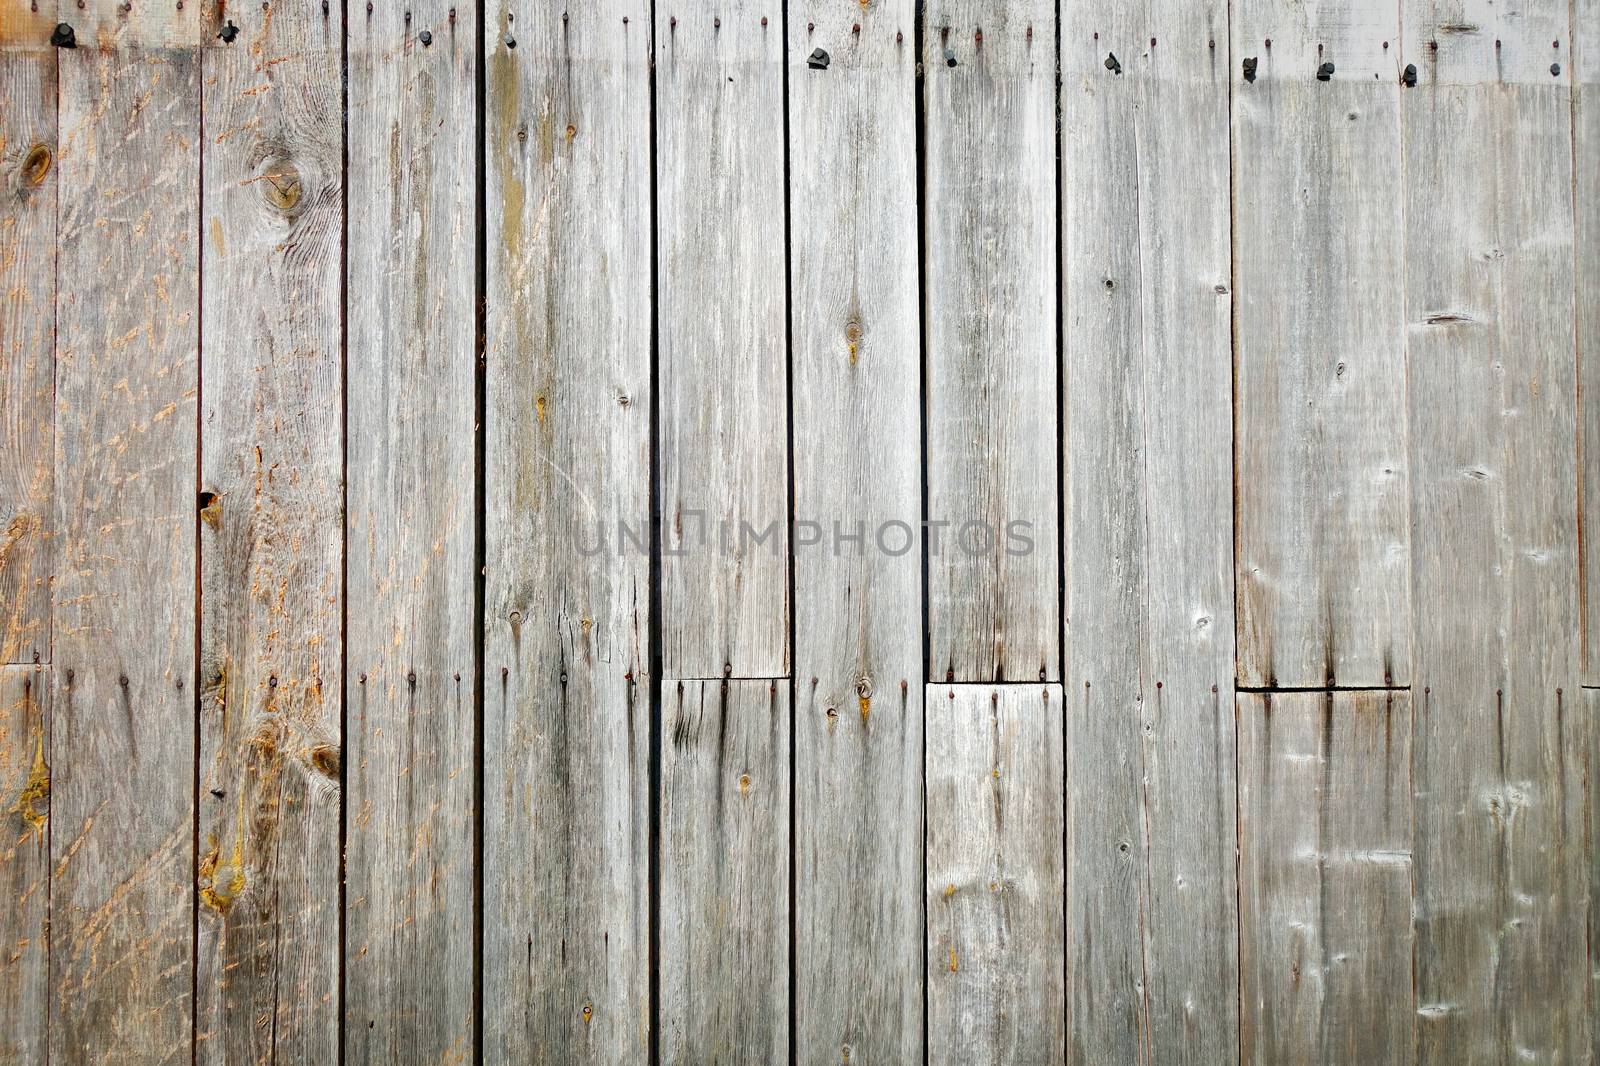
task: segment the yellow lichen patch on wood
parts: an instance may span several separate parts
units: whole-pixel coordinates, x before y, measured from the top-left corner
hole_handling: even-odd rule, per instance
[[[15,809],[32,828],[42,834],[48,819],[51,781],[49,768],[45,760],[43,745],[43,734],[40,730],[36,740],[34,760],[29,776],[18,798]]]

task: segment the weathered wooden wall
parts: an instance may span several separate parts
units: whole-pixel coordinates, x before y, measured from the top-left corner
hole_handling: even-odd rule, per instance
[[[0,0],[0,893],[0,1063],[846,1063],[1593,1062],[1600,825],[1588,783],[1600,733],[1600,0],[641,0],[415,0]]]

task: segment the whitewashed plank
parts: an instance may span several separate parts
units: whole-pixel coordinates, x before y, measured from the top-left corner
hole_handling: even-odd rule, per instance
[[[1244,686],[1402,686],[1410,679],[1403,280],[1406,261],[1398,244],[1403,193],[1398,117],[1401,70],[1397,5],[1373,0],[1347,5],[1306,5],[1293,0],[1250,0],[1236,6],[1232,23],[1237,383],[1237,588],[1239,680]],[[1325,82],[1318,73],[1324,63],[1334,68]]]
[[[1573,40],[1571,46],[1573,97],[1575,240],[1575,310],[1580,372],[1579,386],[1581,509],[1579,517],[1582,583],[1582,667],[1584,684],[1600,685],[1600,398],[1600,302],[1590,295],[1600,290],[1600,0],[1574,0],[1572,11]]]
[[[774,0],[681,0],[655,6],[659,334],[659,508],[662,524],[661,596],[662,670],[666,677],[775,677],[789,673],[786,256],[783,123],[782,6]]]
[[[796,514],[822,534],[822,543],[795,542],[795,659],[799,713],[796,731],[796,1047],[800,1062],[905,1063],[923,1056],[921,481],[914,4],[901,0],[864,7],[808,1],[789,7],[789,131]],[[844,536],[863,534],[862,542],[833,541],[835,521]],[[825,70],[809,60],[818,48],[829,57]]]
[[[790,688],[786,681],[749,679],[725,681],[663,681],[660,798],[659,1009],[661,1063],[775,1063],[787,1060],[789,1044],[790,817]]]
[[[52,513],[55,307],[56,133],[56,65],[53,57],[36,46],[42,39],[9,42],[7,33],[25,27],[0,26],[0,96],[7,104],[0,118],[0,618],[0,664],[50,661],[50,579],[53,573],[50,540]]]
[[[649,844],[650,840],[649,592],[651,345],[649,5],[629,0],[585,6],[496,6],[486,19],[488,312],[487,500],[484,925],[484,1016],[486,1060],[561,1064],[643,1062],[650,1032]]]
[[[339,9],[313,0],[279,0],[268,10],[249,5],[229,11],[239,35],[205,48],[201,319],[201,754],[197,950],[197,1060],[209,1064],[337,1060],[339,1014],[342,511],[343,305],[342,26]]]
[[[1539,0],[1505,9],[1485,1],[1439,3],[1409,0],[1403,6],[1406,59],[1418,68],[1420,85],[1401,94],[1406,187],[1405,241],[1416,645],[1416,966],[1420,1062],[1576,1061],[1587,1046],[1583,938],[1574,934],[1584,920],[1583,783],[1577,714],[1578,644],[1573,281],[1571,71],[1551,72],[1568,48],[1568,4]]]
[[[194,869],[195,647],[200,59],[197,50],[79,50],[59,52],[59,276],[72,280],[57,299],[55,555],[51,815],[51,1063],[186,1063],[191,1060]]]
[[[8,903],[0,912],[0,1050],[0,1061],[19,1064],[44,1062],[47,1054],[50,861],[49,844],[50,786],[50,671],[44,667],[0,665],[0,891]]]
[[[348,33],[347,559],[347,664],[345,1056],[350,1063],[467,1062],[475,1052],[474,943],[475,593],[475,307],[477,11],[471,4],[431,0],[404,9],[391,4],[353,11]]]
[[[928,521],[928,531],[930,680],[959,682],[1060,680],[1061,577],[1059,561],[1057,283],[1057,206],[1055,192],[1055,11],[1045,0],[936,0],[924,8],[925,205],[926,377]]]
[[[1067,692],[1076,712],[1067,716],[1069,1049],[1075,1062],[1132,1061],[1145,1050],[1160,1061],[1212,1063],[1237,1053],[1234,841],[1232,516],[1227,7],[1149,0],[1139,4],[1065,4],[1062,8],[1062,198],[1066,430]]]
[[[926,867],[928,1002],[928,1061],[935,1066],[1065,1063],[1066,1052],[1063,907],[1064,872],[1063,713],[1060,685],[929,685],[926,690]]]
[[[1411,717],[1409,692],[1239,694],[1241,1058],[1249,1064],[1415,1062],[1412,972],[1411,879],[1412,870]]]

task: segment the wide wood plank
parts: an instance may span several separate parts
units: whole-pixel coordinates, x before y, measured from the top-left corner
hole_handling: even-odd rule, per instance
[[[51,740],[51,1063],[186,1063],[191,1061],[195,759],[196,529],[200,59],[197,51],[79,50],[59,54],[59,276],[73,280],[57,297],[56,570],[53,605],[54,716]]]
[[[475,684],[479,650],[475,645],[475,337],[477,12],[471,4],[431,2],[353,10],[348,32],[347,558],[347,858],[345,978],[345,1053],[348,1063],[470,1062],[475,1048],[474,854]]]
[[[659,334],[659,511],[662,523],[661,634],[665,677],[784,677],[789,671],[786,298],[782,6],[774,0],[684,0],[655,6]]]
[[[923,1055],[921,489],[914,4],[901,0],[866,7],[807,1],[789,8],[790,203],[792,220],[795,513],[811,525],[795,545],[796,795],[796,1044],[800,1062],[904,1063]],[[822,69],[811,58],[819,48],[828,58]]]
[[[1403,194],[1398,118],[1401,65],[1397,5],[1381,0],[1308,7],[1293,0],[1248,0],[1235,6],[1232,23],[1237,385],[1237,587],[1239,679],[1244,686],[1401,686],[1410,679],[1403,280],[1406,262],[1397,245]]]
[[[43,39],[12,43],[0,34],[0,96],[7,104],[0,116],[0,664],[50,661],[50,581],[53,571],[50,539],[54,452],[56,156],[56,62],[38,46]]]
[[[343,31],[339,10],[311,0],[231,10],[239,35],[204,50],[201,464],[201,760],[197,1022],[199,1062],[334,1061],[338,1056],[343,522],[342,515],[342,67]]]
[[[929,681],[1059,681],[1061,636],[1058,467],[1057,216],[1055,189],[1055,10],[1043,0],[933,0],[923,11],[926,349],[927,475],[930,660]]]
[[[1574,0],[1572,20],[1573,38],[1569,60],[1573,68],[1574,199],[1575,209],[1574,282],[1577,340],[1579,352],[1580,481],[1580,539],[1583,555],[1579,564],[1584,578],[1581,590],[1583,683],[1600,686],[1600,400],[1600,302],[1590,296],[1600,290],[1600,0]]]
[[[1066,1062],[1063,907],[1064,827],[1062,691],[1059,685],[967,686],[929,685],[926,690],[926,877],[929,1064],[957,1066]]]
[[[663,681],[660,798],[659,1001],[660,1061],[671,1064],[730,1063],[775,1063],[787,1060],[789,1047],[790,811],[791,695],[783,680]]]
[[[1579,740],[1577,568],[1571,106],[1567,3],[1535,0],[1509,12],[1487,0],[1447,3],[1406,0],[1403,35],[1420,83],[1401,95],[1406,180],[1405,239],[1416,645],[1415,706],[1417,1042],[1422,1063],[1576,1061],[1587,1045],[1584,921],[1583,750]]]
[[[1408,692],[1239,694],[1241,1058],[1248,1063],[1411,1063],[1416,1058],[1412,1037],[1416,1017],[1412,983],[1411,868],[1412,864],[1411,705]]]
[[[47,1052],[50,873],[49,832],[50,798],[50,717],[51,673],[44,667],[0,665],[0,891],[8,902],[0,912],[0,1050],[0,1061],[19,1063],[45,1062]]]
[[[484,866],[484,1022],[487,1061],[604,1064],[641,1061],[648,1053],[650,952],[648,872],[650,835],[649,594],[651,343],[649,5],[631,0],[587,6],[496,7],[487,20],[488,297],[487,538]]]
[[[1061,42],[1066,445],[1067,672],[1068,914],[1069,1047],[1075,1062],[1135,1061],[1146,1050],[1160,1061],[1212,1063],[1237,1053],[1234,844],[1231,386],[1226,5],[1149,1],[1063,5]]]

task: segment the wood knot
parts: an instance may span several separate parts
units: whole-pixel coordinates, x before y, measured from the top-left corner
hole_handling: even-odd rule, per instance
[[[53,155],[49,147],[41,143],[33,146],[29,151],[23,161],[20,170],[21,181],[28,187],[36,187],[43,183],[53,162]]]
[[[290,212],[300,204],[303,194],[302,179],[297,167],[290,160],[280,159],[269,164],[263,176],[263,195],[269,204],[280,211]]]
[[[314,769],[329,779],[337,781],[340,777],[341,767],[341,756],[338,748],[328,744],[319,744],[310,751],[309,761]]]

